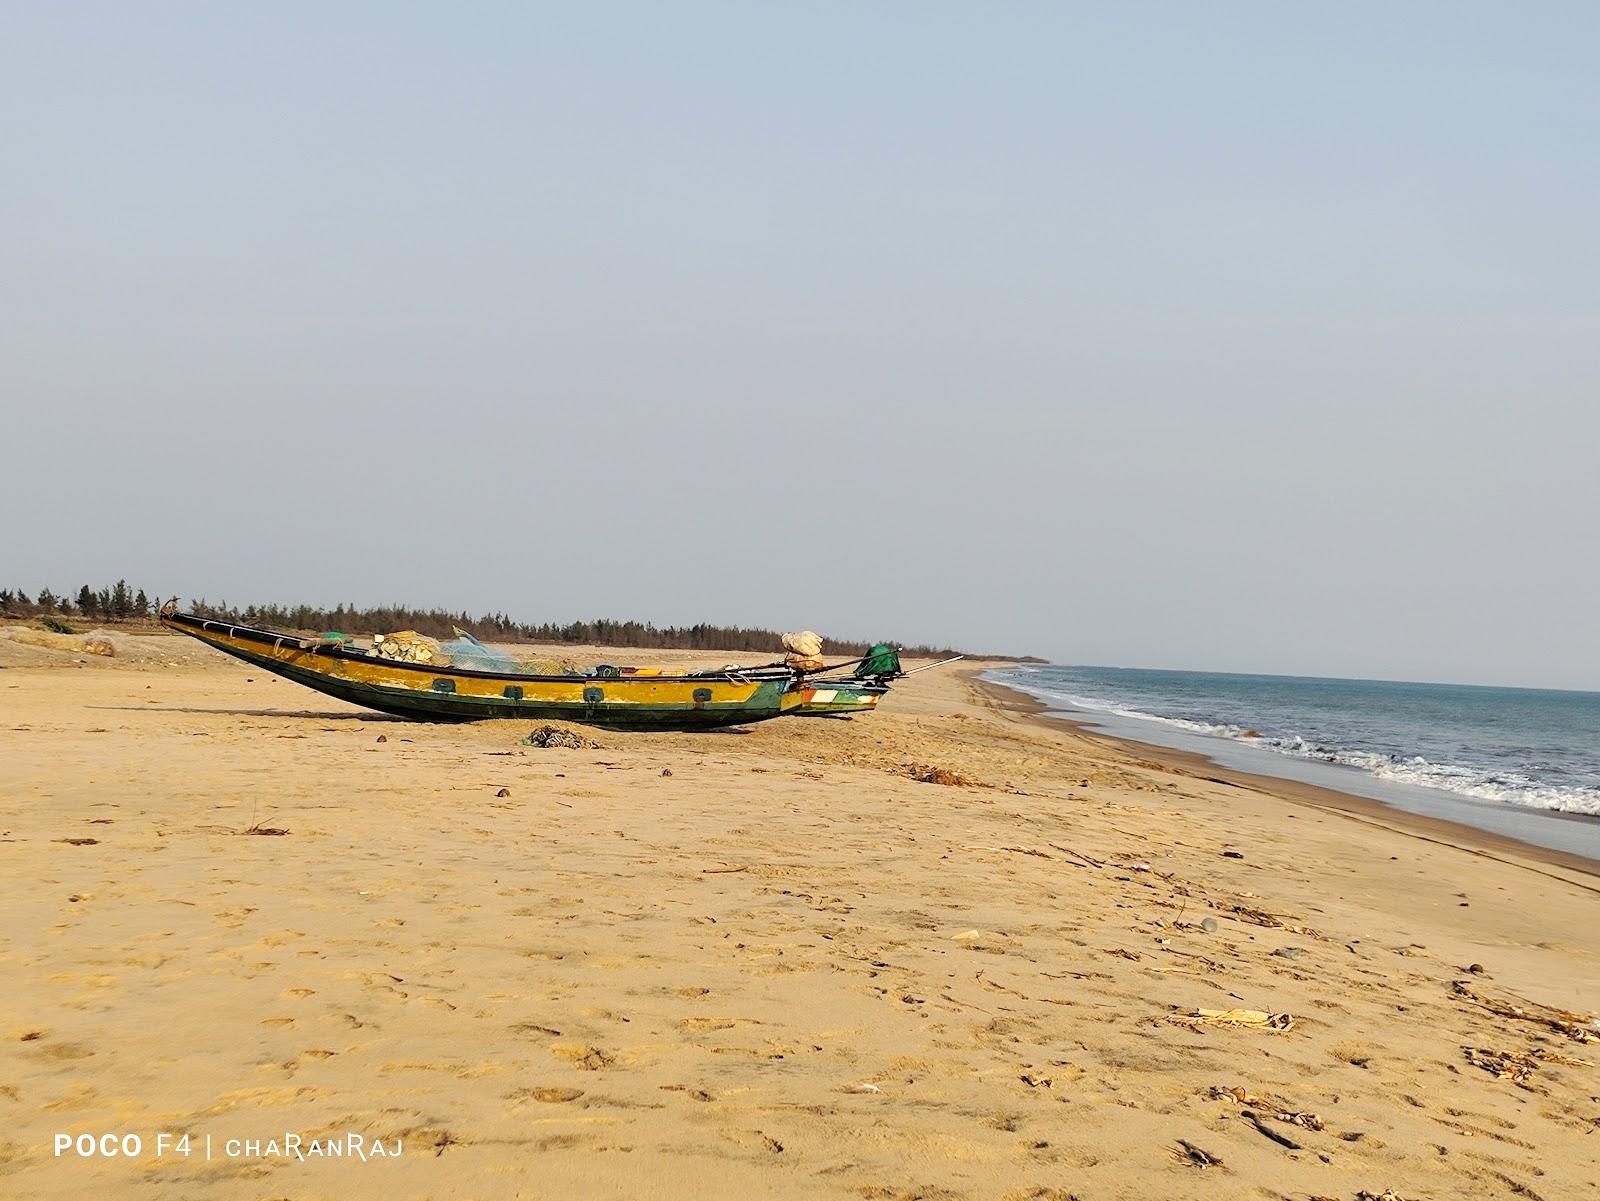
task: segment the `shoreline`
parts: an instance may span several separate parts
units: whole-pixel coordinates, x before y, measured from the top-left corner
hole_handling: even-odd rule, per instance
[[[1227,767],[1202,754],[1106,733],[1045,704],[1024,691],[981,678],[982,669],[966,669],[960,673],[992,707],[1048,729],[1068,729],[1077,737],[1112,748],[1173,773],[1244,789],[1382,827],[1398,833],[1526,867],[1531,862],[1600,881],[1600,860],[1535,844],[1459,822],[1416,813],[1373,799],[1297,780]],[[1568,882],[1600,892],[1600,883],[1575,880],[1561,873],[1548,873]]]

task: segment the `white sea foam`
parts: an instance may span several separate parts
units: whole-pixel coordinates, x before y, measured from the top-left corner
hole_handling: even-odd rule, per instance
[[[1161,716],[1101,698],[1090,697],[1035,685],[1030,681],[1014,679],[1010,682],[1043,702],[1090,713],[1101,713],[1170,727],[1201,735],[1228,739],[1295,758],[1325,762],[1361,770],[1380,779],[1443,790],[1466,797],[1550,811],[1600,816],[1600,788],[1550,786],[1518,772],[1492,771],[1446,763],[1434,763],[1420,756],[1406,757],[1320,745],[1296,735],[1265,737],[1246,727]]]

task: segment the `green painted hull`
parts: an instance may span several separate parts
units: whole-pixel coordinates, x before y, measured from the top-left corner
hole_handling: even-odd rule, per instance
[[[880,699],[890,691],[886,685],[874,682],[852,681],[808,681],[799,688],[799,702],[793,710],[793,715],[803,717],[834,717],[849,716],[874,711]]]

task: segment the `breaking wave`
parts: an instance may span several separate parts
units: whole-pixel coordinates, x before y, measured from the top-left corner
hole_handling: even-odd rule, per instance
[[[1045,704],[1158,724],[1205,736],[1223,738],[1289,757],[1340,765],[1362,771],[1380,779],[1437,789],[1474,799],[1555,812],[1600,816],[1600,785],[1554,784],[1507,765],[1496,769],[1433,761],[1419,754],[1402,754],[1336,744],[1333,740],[1310,738],[1296,732],[1262,732],[1251,726],[1221,721],[1206,721],[1153,713],[1126,703],[1055,687],[1037,677],[1049,668],[1024,668],[994,674],[996,681],[1023,690]]]

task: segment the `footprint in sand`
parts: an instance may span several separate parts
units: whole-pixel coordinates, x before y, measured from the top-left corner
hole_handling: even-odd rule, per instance
[[[47,1059],[70,1061],[87,1058],[97,1054],[92,1049],[77,1043],[46,1044],[39,1052]]]
[[[663,1091],[670,1091],[681,1092],[692,1099],[704,1103],[711,1102],[714,1098],[711,1093],[703,1089],[673,1084],[675,1085],[662,1085],[658,1087]]]
[[[698,1033],[731,1029],[737,1026],[741,1020],[749,1023],[750,1019],[739,1019],[723,1017],[690,1017],[675,1022],[677,1028],[687,1033]]]
[[[530,1100],[550,1104],[566,1103],[576,1100],[584,1095],[584,1090],[565,1087],[535,1087],[515,1090],[504,1098],[511,1101]]]
[[[573,1063],[584,1070],[595,1071],[612,1065],[615,1061],[613,1057],[594,1045],[583,1043],[557,1043],[550,1047],[551,1052],[558,1057]]]

